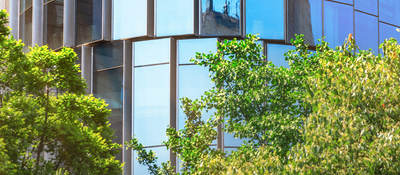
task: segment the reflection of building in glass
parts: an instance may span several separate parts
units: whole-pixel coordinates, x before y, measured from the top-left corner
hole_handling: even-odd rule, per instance
[[[239,0],[217,0],[216,4],[213,0],[206,0],[206,6],[202,8],[204,9],[201,14],[201,27],[200,32],[204,35],[240,35],[240,19],[239,15],[240,13],[240,9]]]
[[[357,44],[363,49],[371,48],[375,54],[379,52],[378,44],[387,38],[394,37],[400,40],[400,32],[396,32],[396,28],[400,28],[400,1],[396,0],[229,0],[51,0],[0,0],[0,9],[6,8],[10,13],[9,23],[14,37],[23,41],[27,46],[47,44],[54,50],[64,46],[73,47],[79,56],[83,75],[88,84],[88,92],[107,101],[112,112],[110,122],[116,137],[114,141],[122,144],[134,135],[144,144],[146,149],[155,151],[160,161],[170,161],[179,168],[179,161],[162,143],[165,139],[165,128],[169,126],[181,129],[184,125],[186,116],[180,108],[179,97],[198,98],[213,85],[209,77],[207,70],[189,61],[198,52],[208,53],[217,51],[216,41],[234,37],[243,38],[247,33],[259,34],[260,42],[264,47],[264,53],[268,60],[279,66],[288,67],[283,54],[294,47],[289,44],[295,33],[304,34],[307,43],[311,45],[318,43],[317,39],[324,37],[334,46],[341,45],[350,32],[354,34]],[[125,174],[148,174],[147,168],[138,164],[135,153],[124,149],[117,157],[125,162]],[[221,130],[218,138],[210,147],[214,149],[222,149],[227,152],[236,149],[243,141]],[[203,119],[208,119],[213,112],[203,114]]]

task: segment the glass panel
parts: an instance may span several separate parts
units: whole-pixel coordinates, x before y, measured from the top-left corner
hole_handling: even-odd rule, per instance
[[[133,52],[134,56],[134,65],[137,66],[151,64],[164,63],[169,62],[170,54],[170,39],[166,38],[166,39],[153,40],[138,42],[134,42]]]
[[[122,84],[123,68],[118,68],[116,69],[112,69],[106,71],[94,72],[94,86],[93,88],[94,92],[94,96],[104,99],[109,106],[108,106],[112,111],[110,120],[111,126],[115,131],[116,138],[113,140],[118,143],[122,143],[122,100],[123,96],[122,89]]]
[[[156,0],[156,35],[159,36],[177,35],[188,34],[194,34],[194,0]]]
[[[122,65],[123,53],[122,48],[123,50],[123,45],[122,41],[117,41],[109,43],[104,43],[97,45],[93,47],[93,54],[94,66],[95,70],[98,70],[107,68],[111,68],[113,67]]]
[[[80,65],[81,63],[81,57],[82,59],[81,54],[81,49],[82,51],[81,47],[77,47],[73,48],[75,53],[76,53],[78,58],[75,63]]]
[[[267,57],[268,61],[271,61],[274,65],[279,67],[283,66],[284,67],[289,68],[289,65],[285,58],[284,54],[289,51],[295,49],[295,47],[293,46],[288,45],[272,44],[267,44]]]
[[[201,3],[200,26],[200,35],[213,35],[211,36],[219,35],[217,36],[224,35],[240,35],[241,31],[240,29],[241,25],[240,26],[241,16],[240,18],[241,12],[241,7],[240,0],[201,0],[202,4]]]
[[[20,8],[22,14],[27,9],[32,7],[32,0],[20,0]]]
[[[166,139],[166,129],[170,122],[170,84],[169,80],[170,80],[169,64],[165,64],[163,65],[140,67],[134,69],[134,90],[133,94],[134,114],[134,136],[137,137],[140,142],[146,146],[157,145],[161,145]]]
[[[100,40],[102,37],[102,1],[100,0],[79,0],[77,1],[76,2],[76,39],[77,45],[93,41]]]
[[[317,45],[318,39],[322,38],[322,0],[288,0],[288,30],[289,40],[295,38],[295,34],[304,34],[304,38],[307,44],[313,45]]]
[[[353,0],[336,0],[336,1],[345,3],[349,4],[353,4]]]
[[[193,100],[201,97],[204,93],[206,91],[213,87],[213,83],[212,83],[210,78],[208,69],[197,65],[186,65],[184,66],[179,66],[178,77],[179,78],[178,82],[179,90],[178,95],[179,99],[184,97],[188,97],[188,98]],[[178,128],[180,129],[184,128],[184,125],[186,120],[186,116],[181,107],[181,103],[179,100],[178,123]],[[209,119],[213,111],[207,113],[203,113],[203,118],[205,121]]]
[[[195,39],[179,40],[178,43],[178,56],[179,64],[188,64],[192,63],[190,59],[195,57],[197,52],[202,53],[207,53],[205,54],[211,53],[215,53],[217,50],[217,44],[218,40],[214,38],[211,38],[207,39]]]
[[[143,0],[114,0],[113,3],[113,36],[114,40],[124,39],[125,38],[129,38],[147,35],[147,1]],[[127,20],[127,17],[134,17],[133,19]]]
[[[19,37],[25,45],[24,50],[24,51],[28,51],[28,46],[31,46],[32,44],[32,8],[30,8],[20,15]]]
[[[396,25],[400,26],[400,1],[398,0],[380,0],[379,3],[379,16],[381,21],[383,21]]]
[[[284,0],[246,0],[246,32],[252,34],[260,34],[259,37],[265,39],[278,39],[283,40],[284,38],[285,27],[284,22],[285,22],[284,17]]]
[[[355,12],[355,31],[356,29],[355,36],[356,42],[359,47],[363,50],[368,50],[370,47],[374,53],[378,54],[378,47],[379,43],[378,38],[378,18],[374,16],[368,15],[364,13],[359,12]]]
[[[325,1],[325,5],[324,3],[325,9],[324,31],[326,39],[326,40],[330,45],[330,47],[335,47],[343,44],[345,40],[351,32],[352,34],[353,32],[353,7],[351,6],[346,5],[328,1]]]
[[[150,148],[155,154],[155,155],[158,159],[157,158],[157,163],[160,167],[162,162],[166,162],[170,160],[169,157],[170,155],[168,150],[164,147],[157,147],[155,148]],[[137,154],[135,150],[134,153],[134,158],[133,156],[134,165],[133,170],[134,168],[134,175],[145,175],[150,174],[148,170],[148,167],[140,164],[137,161]],[[148,150],[149,150],[149,148],[145,149]]]
[[[385,39],[394,38],[400,43],[400,32],[398,32],[396,31],[396,27],[383,23],[379,23],[380,28],[379,33],[380,31],[380,43],[383,43]]]
[[[372,14],[377,15],[378,11],[377,8],[378,10],[378,0],[356,0],[354,1],[355,5],[354,3],[356,9]]]
[[[44,13],[45,17],[44,18],[44,43],[48,45],[50,47],[48,48],[56,49],[62,47],[63,43],[63,0],[56,0],[44,6]]]

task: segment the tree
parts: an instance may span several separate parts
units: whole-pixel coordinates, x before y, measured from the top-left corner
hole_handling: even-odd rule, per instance
[[[164,143],[183,160],[183,174],[399,174],[400,132],[399,107],[400,93],[400,46],[394,39],[385,41],[380,47],[383,51],[383,55],[375,55],[369,51],[359,50],[350,34],[347,41],[341,46],[334,49],[328,47],[328,43],[322,41],[316,48],[315,52],[310,51],[300,35],[292,42],[296,49],[287,53],[286,58],[291,68],[276,67],[260,55],[261,48],[255,44],[256,38],[252,35],[241,41],[233,40],[218,44],[218,52],[213,54],[198,54],[194,62],[209,68],[215,87],[209,91],[199,100],[182,99],[184,111],[188,117],[185,129],[178,131],[171,128],[167,130],[168,140]],[[241,138],[249,138],[249,142],[229,155],[206,148],[215,138],[211,128],[226,122],[226,130]],[[207,122],[199,122],[201,112],[208,109],[215,109],[214,119]]]
[[[113,133],[108,119],[110,112],[105,102],[85,93],[86,84],[79,74],[79,65],[74,64],[78,56],[69,48],[64,48],[57,52],[51,50],[46,46],[31,48],[28,53],[22,52],[23,44],[9,36],[9,30],[6,26],[7,20],[7,15],[5,11],[0,11],[0,88],[2,92],[0,98],[0,146],[4,152],[0,152],[1,157],[0,162],[5,158],[6,164],[6,169],[0,168],[0,174],[51,174],[60,173],[64,170],[74,174],[119,174],[122,170],[122,164],[115,158],[115,154],[119,152],[120,144],[112,143]]]

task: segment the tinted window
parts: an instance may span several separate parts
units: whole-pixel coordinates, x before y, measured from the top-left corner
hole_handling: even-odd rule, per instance
[[[383,43],[385,39],[393,38],[400,42],[400,32],[398,32],[396,31],[396,27],[383,23],[379,23],[380,29],[380,43]]]
[[[63,43],[63,5],[64,1],[62,0],[56,0],[49,3],[44,6],[44,16],[45,14],[44,21],[44,43],[45,43],[50,47],[48,48],[56,49],[62,47]]]
[[[201,0],[202,4],[201,3],[200,25],[201,23],[200,30],[200,34],[205,35],[240,35],[241,31],[240,29],[241,25],[240,26],[241,17],[240,19],[241,11],[241,7],[240,0]]]
[[[359,47],[363,50],[367,50],[371,48],[373,52],[377,54],[378,52],[378,42],[379,44],[378,37],[378,21],[377,17],[369,15],[359,12],[355,12],[355,31],[356,29],[355,36],[356,42]]]
[[[81,44],[93,41],[100,40],[102,37],[102,1],[100,0],[80,0],[76,1],[76,41],[78,45]]]
[[[156,35],[159,36],[173,35],[192,34],[194,33],[194,0],[157,0],[156,5]]]
[[[378,0],[355,0],[354,4],[356,9],[372,14],[377,15],[378,11],[377,8],[378,10]]]
[[[208,54],[209,53],[215,53],[217,50],[217,42],[218,40],[214,38],[209,38],[211,39],[195,39],[179,40],[178,43],[178,56],[179,64],[188,64],[192,63],[190,59],[195,57],[197,52],[202,53]]]
[[[285,61],[285,57],[284,54],[289,51],[295,49],[295,47],[293,46],[288,45],[272,44],[267,44],[267,57],[268,61],[271,61],[274,65],[279,67],[282,66],[288,68],[289,66],[289,65],[287,61]]]
[[[284,21],[285,23],[284,16],[284,0],[246,0],[246,33],[255,34],[260,34],[260,38],[267,39],[279,39],[284,40]]]
[[[31,6],[24,11],[21,11],[20,17],[19,36],[19,37],[25,45],[24,50],[27,51],[28,51],[27,47],[32,45],[32,6]],[[22,0],[21,2],[23,2]]]
[[[336,0],[336,1],[345,3],[349,4],[353,4],[353,0]]]
[[[135,42],[134,45],[133,51],[134,55],[134,65],[137,66],[143,65],[152,64],[162,63],[169,62],[170,54],[170,39],[166,39],[152,40],[139,42]]]
[[[342,45],[350,33],[353,33],[353,7],[351,6],[346,5],[328,1],[325,1],[324,8],[325,6],[324,32],[326,39],[326,40],[330,45],[332,47]]]
[[[123,46],[122,41],[115,41],[117,42],[108,43],[104,43],[94,46],[93,52],[94,66],[95,70],[99,70],[113,67],[122,65],[123,54],[122,49]]]
[[[146,146],[157,145],[161,145],[166,139],[166,129],[170,123],[170,101],[169,64],[163,64],[163,65],[139,67],[134,69],[134,86],[133,90],[134,118],[134,135],[138,138],[140,142]]]
[[[307,44],[316,45],[317,41],[322,38],[322,0],[288,0],[288,34],[290,39],[295,38],[295,34],[304,34],[304,38]]]
[[[379,3],[379,16],[381,21],[383,21],[396,25],[400,26],[400,1],[398,0],[380,0]]]
[[[140,36],[145,36],[147,33],[147,1],[141,0],[114,0],[113,3],[113,37],[115,40]]]

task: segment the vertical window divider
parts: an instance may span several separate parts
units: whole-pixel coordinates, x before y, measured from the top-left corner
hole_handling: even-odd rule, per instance
[[[76,0],[64,0],[64,15],[63,24],[64,22],[63,29],[63,46],[70,47],[74,46],[75,44],[76,32],[75,34],[76,22],[76,16],[75,18],[76,12]]]
[[[102,0],[102,38],[103,40],[110,41],[111,39],[111,10],[112,6],[111,4],[111,0]]]
[[[178,101],[177,92],[177,82],[178,84],[177,77],[177,70],[178,66],[177,57],[177,46],[176,48],[177,43],[176,39],[172,38],[170,40],[170,127],[175,128],[176,130],[177,126],[177,99]],[[177,160],[176,159],[176,154],[174,153],[170,150],[170,157],[171,165],[177,167],[176,164]],[[174,171],[177,171],[176,167]]]
[[[147,34],[149,37],[153,37],[155,34],[155,0],[147,0]]]

